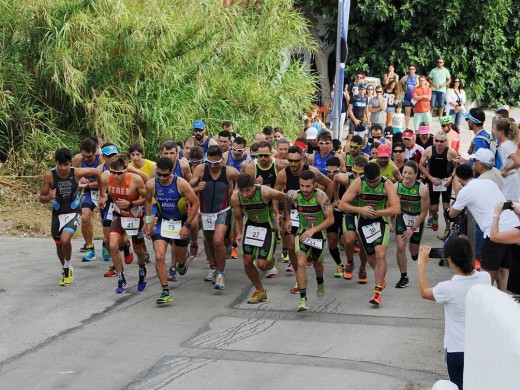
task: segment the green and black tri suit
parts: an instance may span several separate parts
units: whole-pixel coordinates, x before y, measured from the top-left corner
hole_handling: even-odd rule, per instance
[[[395,227],[396,235],[401,235],[410,227],[412,227],[421,212],[420,181],[416,181],[412,187],[408,188],[403,185],[402,180],[398,184],[397,193],[399,197],[401,206],[401,214],[397,215]],[[410,238],[410,243],[416,244],[420,244],[423,232],[424,220]]]
[[[325,218],[322,208],[318,201],[317,197],[318,191],[315,189],[310,199],[304,199],[300,191],[297,192],[296,206],[298,213],[300,224],[295,240],[295,251],[297,252],[302,251],[311,255],[313,261],[323,262],[325,253],[326,241],[326,229],[315,233],[311,239],[320,240],[322,244],[321,249],[300,242],[300,235],[305,231],[307,227],[311,228],[317,226],[323,222]]]

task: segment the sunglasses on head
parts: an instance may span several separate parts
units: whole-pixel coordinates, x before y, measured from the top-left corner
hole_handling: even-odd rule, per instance
[[[110,173],[113,174],[117,175],[121,175],[125,173],[126,173],[127,170],[125,166],[125,169],[121,171],[117,171],[110,169]]]
[[[171,175],[171,172],[167,173],[162,173],[156,172],[157,176],[160,177],[167,177]]]
[[[245,148],[239,148],[241,149],[233,147],[232,146],[232,151],[234,151],[238,153],[241,153],[245,151],[247,149]]]
[[[216,166],[220,164],[222,160],[222,157],[220,160],[216,161],[211,161],[206,159],[205,163],[211,166]]]

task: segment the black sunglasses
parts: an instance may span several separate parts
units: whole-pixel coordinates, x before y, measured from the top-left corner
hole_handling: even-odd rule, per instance
[[[166,173],[166,174],[156,172],[157,176],[160,177],[167,177],[171,175],[171,171],[170,173]]]
[[[110,169],[110,173],[117,175],[121,175],[125,173],[126,173],[127,170],[125,166],[125,169],[122,171],[117,171]]]

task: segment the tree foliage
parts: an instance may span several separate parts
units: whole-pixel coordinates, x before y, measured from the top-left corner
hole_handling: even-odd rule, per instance
[[[452,74],[463,78],[467,93],[484,104],[495,105],[499,102],[513,104],[520,104],[520,37],[518,33],[520,26],[520,3],[516,0],[449,0],[441,1],[419,0],[352,0],[351,5],[349,32],[349,55],[347,67],[347,75],[361,69],[371,75],[381,77],[389,64],[394,64],[399,75],[405,74],[410,63],[415,64],[420,73],[428,73],[435,65],[435,59],[440,56],[445,59],[446,66]],[[336,31],[337,0],[296,0],[297,4],[308,13],[320,13],[331,16],[327,35],[322,38],[334,43]]]
[[[306,31],[307,21],[291,7],[291,0],[263,0],[260,7],[253,1],[224,8],[220,0],[158,0],[154,1],[124,0],[5,0],[0,3],[1,38],[0,65],[0,149],[3,159],[26,171],[41,171],[43,162],[61,145],[75,146],[82,137],[89,135],[124,146],[136,140],[143,142],[148,153],[153,157],[162,141],[169,138],[180,140],[191,134],[191,122],[201,117],[208,125],[210,135],[219,131],[222,120],[232,120],[242,135],[251,135],[267,124],[279,125],[293,133],[299,130],[300,124],[296,114],[310,106],[314,83],[301,63],[288,63],[288,54],[293,49],[301,47],[313,48]]]

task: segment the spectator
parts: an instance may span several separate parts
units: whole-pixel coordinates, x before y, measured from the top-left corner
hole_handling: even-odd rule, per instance
[[[431,249],[427,246],[420,246],[417,268],[419,291],[422,298],[444,304],[445,322],[444,348],[446,352],[446,362],[450,381],[456,384],[459,390],[463,389],[464,353],[465,327],[465,308],[466,296],[470,288],[475,285],[490,285],[491,281],[489,276],[484,272],[475,271],[471,246],[468,240],[460,236],[447,242],[444,247],[445,257],[449,266],[455,274],[450,280],[438,283],[434,288],[429,287],[426,269]]]
[[[519,201],[520,196],[519,179],[516,171],[520,166],[520,156],[518,153],[518,147],[517,143],[518,137],[518,128],[516,124],[506,119],[501,118],[496,120],[495,125],[495,132],[500,144],[498,148],[498,153],[502,162],[501,173],[504,178],[504,194],[507,200]]]
[[[399,100],[399,90],[397,82],[394,80],[390,80],[385,86],[383,93],[383,96],[387,104],[386,113],[387,113],[386,120],[386,126],[391,126],[393,117],[396,111],[396,106]]]
[[[483,147],[489,149],[490,149],[490,134],[485,131],[483,127],[485,120],[485,114],[483,110],[479,108],[471,108],[468,114],[463,115],[468,123],[469,129],[474,132],[475,135],[470,145],[468,152],[469,154],[473,154],[479,149]]]
[[[457,125],[455,124],[450,116],[444,116],[438,119],[441,126],[441,130],[445,133],[447,138],[448,146],[454,149],[458,158],[460,155],[460,131]]]
[[[498,186],[499,190],[503,192],[504,186],[504,181],[501,174],[499,170],[494,167],[495,159],[491,150],[485,148],[481,148],[474,154],[469,156],[473,159],[473,170],[477,176],[478,174],[478,179],[487,179],[492,181]]]
[[[387,69],[387,71],[383,76],[383,85],[387,85],[392,81],[396,83],[396,86],[399,81],[399,77],[395,72],[395,70],[394,65],[390,64]]]
[[[450,116],[455,124],[460,128],[461,121],[463,116],[465,112],[466,96],[461,79],[457,77],[450,84],[449,88],[446,93],[446,112],[445,114]]]
[[[417,130],[420,123],[424,122],[429,125],[431,121],[430,107],[431,108],[430,102],[432,98],[432,91],[428,84],[425,76],[420,76],[419,81],[419,86],[415,87],[412,94],[413,101],[415,101],[414,112],[414,125]]]
[[[377,124],[381,126],[381,130],[385,126],[386,122],[386,112],[387,104],[385,99],[383,96],[383,90],[381,86],[377,86],[375,89],[376,95],[368,100],[368,111],[370,114],[370,122],[372,125]]]
[[[366,89],[366,85],[363,83],[364,75],[362,72],[357,72],[355,78],[355,80],[348,85],[348,94],[351,98],[352,97],[358,94],[359,94],[359,85],[364,84]]]
[[[394,136],[399,136],[397,137],[402,138],[403,126],[404,126],[405,118],[404,114],[402,112],[402,106],[399,102],[396,106],[396,113],[393,115],[392,120],[391,126],[393,127],[394,132]]]
[[[431,70],[428,77],[428,81],[433,88],[433,92],[431,100],[431,114],[433,117],[433,111],[437,105],[438,107],[438,115],[439,117],[443,116],[443,112],[445,103],[446,87],[451,83],[451,77],[449,71],[444,66],[444,61],[442,58],[438,58],[436,63],[437,67]]]
[[[349,131],[350,133],[354,132],[354,128],[361,125],[365,126],[368,119],[367,104],[368,106],[368,99],[366,95],[366,86],[364,83],[360,83],[356,89],[358,93],[354,95],[349,95],[351,96],[351,100],[348,107],[348,113],[350,120]]]
[[[399,89],[404,92],[404,101],[403,101],[405,109],[405,123],[404,121],[405,128],[409,128],[409,124],[411,113],[413,107],[412,98],[413,91],[415,87],[419,84],[419,78],[416,74],[416,69],[414,65],[410,65],[408,68],[409,73],[405,76],[403,76],[399,82]]]

